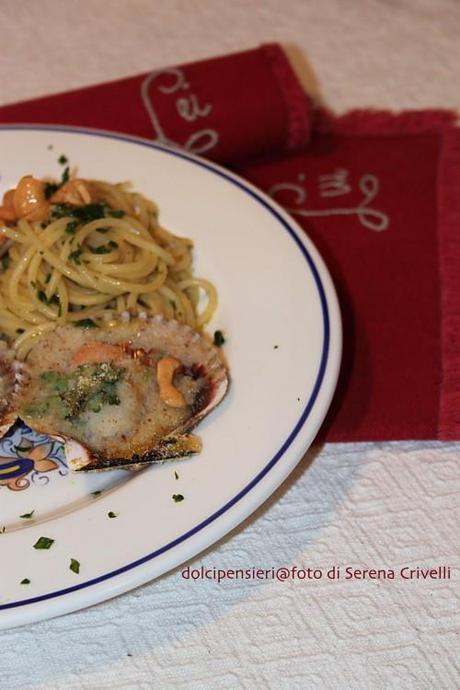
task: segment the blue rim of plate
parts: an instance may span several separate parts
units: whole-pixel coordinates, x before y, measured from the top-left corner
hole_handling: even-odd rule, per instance
[[[250,482],[218,510],[197,525],[164,546],[126,565],[82,583],[42,595],[0,605],[0,611],[36,603],[61,596],[90,587],[140,566],[152,560],[198,533],[225,513],[253,489],[280,460],[296,438],[312,410],[322,384],[327,366],[330,348],[330,319],[325,291],[315,263],[308,250],[302,243],[288,223],[266,199],[249,186],[241,179],[227,173],[224,169],[188,153],[135,137],[89,128],[20,124],[6,125],[0,124],[0,130],[24,130],[75,133],[123,141],[158,150],[181,159],[205,169],[219,176],[251,197],[271,214],[291,237],[304,258],[311,272],[317,289],[321,307],[323,322],[323,342],[319,368],[311,394],[294,428],[276,453]]]

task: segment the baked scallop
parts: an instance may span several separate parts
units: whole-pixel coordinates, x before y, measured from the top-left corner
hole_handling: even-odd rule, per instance
[[[94,471],[120,468],[133,469],[170,458],[181,457],[201,451],[201,440],[189,432],[223,399],[228,387],[228,373],[218,350],[205,338],[187,326],[159,317],[130,319],[127,314],[125,319],[112,326],[92,329],[64,326],[41,338],[31,350],[25,365],[27,383],[21,389],[17,406],[19,416],[36,431],[64,440],[67,463],[74,471]]]

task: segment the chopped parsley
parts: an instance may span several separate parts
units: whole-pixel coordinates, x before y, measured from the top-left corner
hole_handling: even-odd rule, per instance
[[[23,585],[27,585],[31,583],[31,580],[29,578],[25,578],[19,582],[21,583],[19,584]]]
[[[79,574],[80,570],[80,565],[79,561],[73,558],[71,558],[70,561],[69,569],[73,572],[77,574]]]
[[[86,412],[98,413],[104,405],[119,405],[120,401],[117,391],[118,383],[125,371],[109,362],[82,364],[69,374],[53,370],[44,371],[40,375],[40,380],[45,385],[40,388],[36,401],[26,408],[25,413],[34,416],[53,414],[61,418],[72,419]]]
[[[70,170],[68,166],[64,169],[62,176],[61,185],[65,184],[69,179],[70,175]]]
[[[48,284],[50,281],[51,277],[51,273],[48,273],[45,279],[45,284]]]
[[[214,332],[214,336],[213,341],[215,346],[218,347],[222,347],[223,345],[226,341],[223,333],[221,330],[217,330]]]
[[[50,216],[52,220],[57,220],[64,217],[71,216],[72,207],[59,203],[57,203],[52,205]],[[46,189],[45,192],[46,195]]]
[[[69,260],[74,262],[75,264],[80,265],[81,265],[81,255],[83,250],[82,249],[80,245],[79,245],[77,249],[73,250],[69,255]]]
[[[59,296],[57,294],[53,294],[50,298],[47,298],[46,294],[43,290],[39,289],[37,291],[37,298],[43,303],[49,305],[54,305],[58,306],[58,315],[61,316],[61,304]]]
[[[180,502],[184,500],[184,496],[181,494],[173,494],[172,498],[176,504],[177,503]]]
[[[10,262],[10,258],[9,253],[7,253],[2,257],[1,262],[1,263],[3,270],[6,270],[9,266]]]
[[[273,348],[274,349],[278,349],[279,346],[278,345],[274,345]]]
[[[176,480],[180,479],[179,478],[179,476],[177,472],[178,471],[174,471],[174,475]]]
[[[82,222],[86,223],[91,221],[100,219],[105,217],[105,213],[107,206],[106,204],[96,203],[92,203],[85,205],[71,208],[71,215]]]
[[[60,299],[58,295],[57,294],[53,294],[48,300],[48,304],[52,305],[56,305],[60,306]]]
[[[73,218],[81,223],[86,223],[104,218],[121,218],[125,215],[125,211],[113,209],[106,203],[101,203],[94,202],[80,206],[73,206],[68,204],[58,203],[52,205],[50,215],[52,220],[56,220],[61,218],[68,217]],[[63,174],[63,182],[67,181],[68,169],[67,167]],[[45,195],[46,193],[46,184],[45,186]]]
[[[37,541],[33,546],[33,548],[41,550],[46,550],[50,549],[55,540],[47,537],[40,537]]]
[[[102,493],[101,490],[96,490],[92,492],[91,491],[91,495],[96,497],[97,496],[101,494]]]
[[[62,154],[58,159],[58,163],[62,165],[64,165],[68,163],[68,158],[64,155]]]
[[[70,221],[66,226],[66,233],[73,235],[75,234],[79,224],[78,221],[74,220],[76,221]]]
[[[18,328],[17,330],[16,328],[16,333],[19,334],[19,335],[24,333],[25,331],[26,330],[22,328]]]
[[[70,169],[67,165],[62,174],[60,183],[48,181],[44,183],[44,190],[45,198],[49,199],[69,180],[70,176]],[[66,156],[61,156],[58,161],[61,165],[65,165],[68,162]]]
[[[104,234],[108,232],[112,228],[108,227],[101,227],[96,229],[97,231],[98,232]]]
[[[109,253],[114,249],[118,248],[118,243],[112,240],[111,240],[105,245],[101,245],[97,247],[93,248],[91,248],[92,253],[102,255],[100,254],[105,254]]]
[[[119,514],[112,511],[109,511],[107,515],[108,515],[108,517],[112,519],[117,517],[118,515]]]
[[[25,513],[19,516],[22,519],[30,519],[32,518],[35,511],[33,509],[31,512],[27,513]]]
[[[53,195],[56,191],[57,192],[60,186],[58,183],[48,181],[44,183],[44,191],[45,197],[46,199],[50,199]],[[42,222],[42,226],[43,228],[43,224]]]
[[[76,327],[85,328],[98,328],[98,326],[96,322],[89,318],[85,318],[87,319],[82,319],[75,322],[74,324]]]

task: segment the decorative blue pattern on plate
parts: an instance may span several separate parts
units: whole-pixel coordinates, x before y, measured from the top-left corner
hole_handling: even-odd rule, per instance
[[[67,475],[69,471],[64,460],[63,445],[59,442],[39,433],[33,431],[22,423],[18,423],[10,431],[7,436],[0,440],[0,491],[3,487],[12,491],[22,491],[33,485],[46,485],[50,482],[51,476],[60,477]]]

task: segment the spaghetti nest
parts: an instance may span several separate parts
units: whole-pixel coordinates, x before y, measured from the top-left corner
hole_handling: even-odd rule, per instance
[[[0,273],[0,330],[13,346],[19,359],[24,359],[37,338],[61,325],[72,324],[83,327],[94,327],[116,321],[117,316],[125,311],[164,315],[168,319],[174,318],[199,330],[209,321],[217,305],[217,295],[214,286],[208,281],[194,276],[192,268],[192,241],[178,237],[161,227],[158,221],[158,209],[154,203],[130,189],[129,184],[111,184],[104,181],[72,179],[59,184],[40,181],[28,176],[20,181],[16,189],[6,193],[0,211],[0,237],[3,269]],[[203,310],[197,309],[201,289],[208,299]]]

